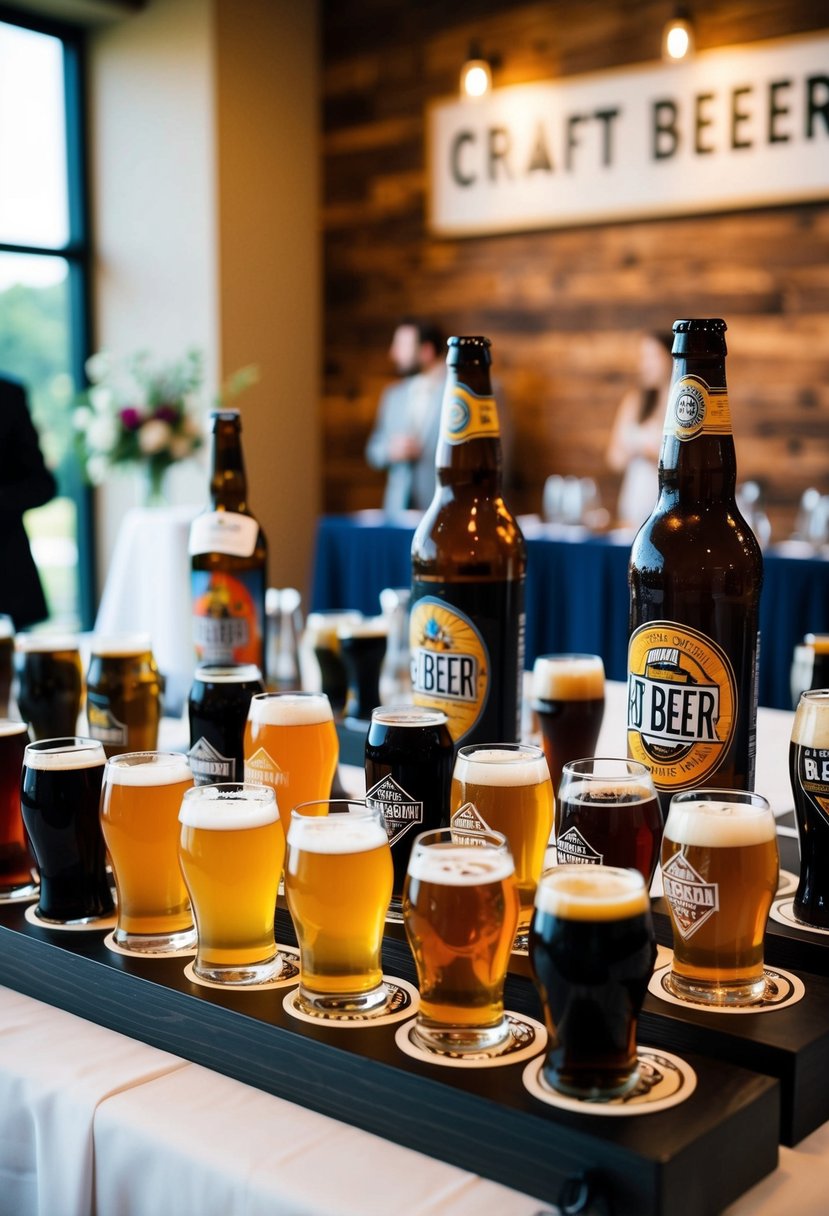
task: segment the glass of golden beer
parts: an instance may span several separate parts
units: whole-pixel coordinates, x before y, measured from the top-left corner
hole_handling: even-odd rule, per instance
[[[538,886],[530,938],[530,962],[542,1002],[549,1037],[543,1075],[552,1087],[567,1094],[588,1099],[606,1099],[630,1092],[637,1084],[636,1051],[636,1024],[656,956],[656,946],[646,882],[637,870],[603,866],[562,865],[545,872]]]
[[[244,738],[245,783],[269,785],[274,791],[285,835],[289,832],[292,808],[302,803],[327,799],[330,795],[339,753],[339,746],[330,703],[324,693],[259,693],[251,698]]]
[[[101,803],[101,824],[114,874],[118,899],[114,942],[123,949],[142,954],[155,954],[188,949],[196,944],[196,936],[191,909],[178,860],[179,812],[185,792],[193,787],[193,778],[186,757],[182,753],[138,752],[111,757],[105,765]]]
[[[385,919],[392,891],[393,867],[383,811],[360,800],[325,800],[297,806],[292,813],[287,845],[285,893],[299,943],[301,976],[297,1004],[306,1012],[332,1018],[358,1013],[380,1015],[387,1010],[389,993],[382,980],[381,949]]]
[[[569,762],[594,755],[603,718],[605,703],[605,677],[603,661],[597,654],[546,654],[536,658],[532,675],[532,707],[538,718],[554,791],[557,797],[563,768]]]
[[[762,1000],[766,985],[763,970],[763,941],[770,907],[778,884],[778,850],[774,818],[766,798],[750,792],[712,789],[680,792],[672,798],[663,836],[661,858],[663,887],[672,922],[674,953],[668,986],[678,998],[713,1005],[747,1005]]]
[[[487,830],[473,838],[447,828],[419,834],[412,847],[403,902],[404,926],[418,972],[420,1007],[413,1036],[425,1049],[441,1054],[498,1052],[510,1039],[510,1027],[504,1011],[503,988],[520,908],[514,863],[504,834]]]
[[[520,901],[516,948],[526,948],[536,885],[543,869],[544,857],[553,826],[554,797],[548,767],[543,751],[531,744],[470,744],[459,749],[453,774],[450,799],[450,824],[457,833],[494,831],[505,834],[514,861],[515,875]]]
[[[185,793],[179,814],[180,825],[179,859],[192,906],[198,938],[194,971],[199,978],[219,984],[250,986],[278,979],[284,967],[275,943],[274,922],[278,885],[284,859],[284,836],[272,788],[235,782],[194,787]]]

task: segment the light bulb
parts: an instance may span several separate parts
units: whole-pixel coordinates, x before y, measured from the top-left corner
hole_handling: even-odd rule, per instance
[[[480,98],[489,92],[492,84],[491,71],[489,64],[483,59],[471,59],[464,64],[461,74],[460,86],[462,95],[472,98]]]
[[[694,37],[693,28],[689,20],[681,16],[676,16],[666,24],[663,34],[663,59],[670,62],[678,62],[689,57],[692,53],[694,48]]]

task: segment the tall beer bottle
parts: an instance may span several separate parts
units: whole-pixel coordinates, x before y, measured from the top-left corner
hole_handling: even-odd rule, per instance
[[[725,374],[725,322],[719,319],[681,320],[674,323],[674,372],[669,392],[659,468],[659,494],[656,506],[634,540],[629,567],[630,609],[627,734],[629,755],[649,765],[664,809],[675,791],[702,786],[754,789],[759,603],[763,572],[761,549],[735,502],[736,462]]]
[[[263,531],[250,510],[241,441],[241,419],[238,410],[222,409],[213,412],[213,460],[210,487],[211,507],[193,521],[190,532],[191,584],[195,649],[199,663],[212,665],[255,664],[264,673],[265,651],[265,602],[267,546]]]
[[[416,531],[412,547],[412,587],[410,628],[413,698],[416,704],[445,711],[454,743],[514,741],[518,739],[524,639],[525,540],[502,495],[502,456],[498,413],[490,382],[490,342],[484,337],[452,337],[448,341],[447,373],[436,456],[436,492]]]

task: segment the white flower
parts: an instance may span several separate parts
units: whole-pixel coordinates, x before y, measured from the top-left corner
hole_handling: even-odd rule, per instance
[[[97,386],[89,391],[89,399],[92,406],[95,411],[100,414],[107,413],[110,409],[113,399],[113,395],[110,389],[101,386]]]
[[[89,408],[85,407],[79,407],[73,411],[72,418],[72,423],[75,430],[82,432],[86,430],[89,423],[93,416],[92,412]]]
[[[204,431],[203,420],[198,415],[188,414],[184,418],[182,424],[182,429],[185,434],[195,437],[203,437]]]
[[[172,433],[170,426],[166,422],[156,419],[151,419],[142,425],[138,432],[138,439],[140,450],[146,455],[156,454],[169,447]]]
[[[103,455],[98,454],[90,457],[87,462],[86,468],[89,479],[94,485],[99,485],[104,481],[108,468],[108,463],[106,459]]]
[[[93,383],[98,383],[104,379],[109,372],[112,365],[112,357],[110,353],[106,351],[102,351],[92,355],[86,362],[85,367],[86,374],[89,380]]]
[[[174,460],[180,460],[184,459],[190,455],[193,449],[193,444],[191,439],[184,435],[177,435],[172,438],[169,447],[170,454]]]
[[[86,432],[87,441],[91,449],[104,453],[109,452],[115,444],[118,433],[118,428],[115,420],[109,416],[96,415],[91,417]]]

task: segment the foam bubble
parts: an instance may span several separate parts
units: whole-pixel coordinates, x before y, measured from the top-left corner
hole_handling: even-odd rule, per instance
[[[692,800],[671,806],[665,828],[665,836],[672,841],[689,846],[720,848],[759,844],[776,838],[776,828],[773,816],[769,810],[743,803],[709,800]]]
[[[792,741],[803,746],[819,749],[829,749],[829,690],[817,690],[806,695],[800,699],[796,712],[792,735]]]
[[[27,748],[24,758],[26,768],[53,771],[70,771],[103,766],[106,758],[103,747],[98,741],[86,741],[83,746],[75,748],[64,746],[48,750],[38,750],[32,747]]]
[[[260,725],[295,726],[320,724],[333,720],[332,708],[325,694],[303,694],[285,693],[272,695],[268,694],[254,696],[251,701],[249,718],[251,722]]]
[[[636,871],[600,866],[581,866],[560,866],[543,875],[536,890],[535,905],[539,912],[569,920],[612,921],[639,915],[649,910],[649,900],[642,876]]]
[[[24,653],[63,653],[69,651],[78,651],[79,643],[77,636],[42,633],[34,634],[16,634],[15,645],[17,650]]]
[[[223,791],[215,787],[203,786],[196,788],[194,795],[184,797],[178,818],[182,824],[189,827],[215,831],[246,830],[261,827],[278,821],[279,815],[275,797],[257,796],[257,791],[270,791],[268,787],[256,787],[250,794],[245,791]]]
[[[507,749],[495,747],[478,749],[470,756],[458,755],[453,776],[459,781],[468,784],[487,787],[512,787],[537,785],[550,779],[546,760],[543,754],[531,749]]]
[[[261,670],[253,664],[248,665],[226,666],[200,665],[195,671],[194,680],[203,684],[230,683],[248,683],[262,680]]]
[[[106,780],[108,784],[132,787],[155,787],[192,781],[192,774],[186,756],[179,753],[134,753],[115,757],[109,760],[107,765]]]
[[[534,665],[532,679],[533,696],[540,700],[592,700],[604,698],[604,669],[601,657],[572,655],[568,656],[537,657]]]
[[[510,854],[486,846],[468,845],[434,845],[414,850],[409,865],[409,874],[411,879],[438,885],[457,886],[478,886],[503,881],[514,873],[514,864]]]
[[[321,817],[305,816],[292,817],[288,835],[288,844],[293,850],[318,854],[352,854],[372,850],[386,845],[388,838],[384,824],[373,817],[345,814],[335,814]]]
[[[93,637],[91,644],[91,655],[103,658],[132,657],[151,652],[151,636],[147,633],[132,633],[128,634],[99,637]]]

